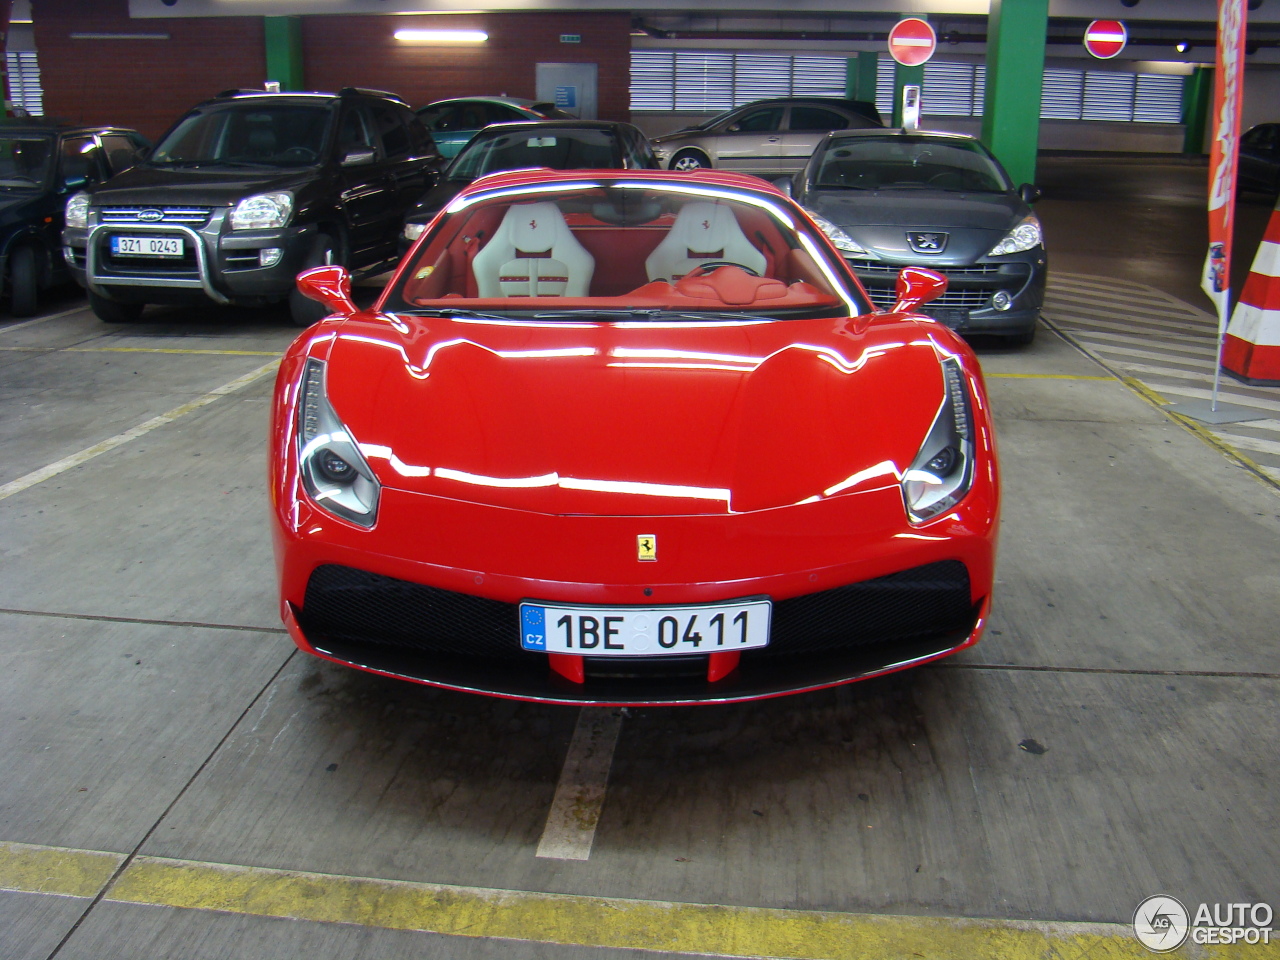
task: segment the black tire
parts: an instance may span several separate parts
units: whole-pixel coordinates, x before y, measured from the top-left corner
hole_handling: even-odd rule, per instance
[[[318,322],[330,314],[327,307],[302,295],[295,286],[289,296],[289,305],[291,320],[296,326],[306,328]],[[322,233],[317,238],[303,265],[302,270],[337,262],[336,244],[332,238]]]
[[[711,169],[711,164],[709,158],[699,150],[693,149],[688,149],[678,152],[672,159],[669,167],[670,171],[687,172],[699,169]]]
[[[124,303],[106,299],[89,290],[88,297],[90,306],[94,314],[102,321],[108,323],[121,323],[136,322],[141,316],[146,304],[138,303]]]
[[[35,249],[27,243],[13,250],[9,258],[11,313],[14,317],[27,317],[36,313],[38,304],[39,278],[39,264]]]

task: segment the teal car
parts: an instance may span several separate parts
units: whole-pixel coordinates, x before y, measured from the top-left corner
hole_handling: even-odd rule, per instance
[[[416,111],[423,120],[443,157],[451,158],[457,155],[465,144],[481,129],[493,123],[519,121],[574,118],[551,103],[504,96],[458,98],[436,101]]]

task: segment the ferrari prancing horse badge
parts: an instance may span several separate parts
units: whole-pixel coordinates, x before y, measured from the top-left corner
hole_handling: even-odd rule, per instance
[[[653,535],[639,535],[637,539],[638,561],[656,561],[656,537]]]

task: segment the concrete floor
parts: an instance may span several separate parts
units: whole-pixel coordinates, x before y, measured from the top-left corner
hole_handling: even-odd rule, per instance
[[[1280,820],[1274,776],[1280,732],[1280,492],[1239,468],[1047,329],[1026,351],[979,345],[998,425],[1006,497],[992,627],[978,647],[933,667],[820,693],[747,705],[630,711],[623,721],[589,860],[536,857],[578,711],[457,695],[340,669],[296,652],[278,624],[263,471],[270,374],[188,410],[188,405],[263,368],[294,335],[281,312],[156,310],[136,325],[103,326],[68,292],[41,322],[0,321],[0,920],[0,955],[7,960],[143,958],[613,958],[693,955],[1015,957],[1052,954],[956,946],[975,930],[964,918],[1023,922],[993,929],[1097,936],[1112,956],[1144,956],[1121,929],[1143,897],[1162,892],[1189,903],[1280,901]],[[1191,299],[1203,243],[1203,167],[1054,161],[1046,163],[1042,206],[1054,268],[1134,279]],[[474,925],[417,923],[390,905],[438,883],[476,889],[457,898],[508,897],[510,908]],[[893,936],[826,948],[802,937],[780,947],[772,938],[790,923],[855,924],[896,917]],[[666,904],[674,926],[685,905],[724,905],[694,933],[622,933],[636,901]],[[173,420],[28,487],[24,477],[169,412]],[[315,905],[348,880],[367,877],[384,899],[360,914]],[[148,865],[189,872],[184,882],[124,883]],[[1241,229],[1261,232],[1270,204],[1245,202]],[[274,892],[231,897],[232,873],[258,879]],[[195,877],[223,877],[208,895],[195,893]],[[605,897],[617,928],[590,917]],[[1239,956],[1276,956],[1260,946]]]

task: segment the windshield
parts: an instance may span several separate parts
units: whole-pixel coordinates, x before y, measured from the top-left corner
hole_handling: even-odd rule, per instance
[[[494,136],[481,136],[469,144],[449,166],[448,179],[470,181],[490,173],[509,170],[539,167],[567,169],[613,168],[617,166],[614,132],[608,130],[586,129],[574,130],[539,129],[530,131],[513,131]]]
[[[632,321],[757,318],[762,320],[848,316],[869,311],[842,261],[827,250],[826,243],[784,198],[720,188],[703,190],[680,182],[594,178],[589,181],[511,187],[458,200],[415,249],[382,303],[383,311],[491,318],[539,318]]]
[[[41,136],[0,137],[0,186],[13,187],[42,186],[45,182],[50,168],[53,155],[53,142],[51,137]]]
[[[895,134],[891,135],[838,138],[829,143],[817,159],[817,166],[812,172],[812,186],[818,189],[930,189],[959,192],[1005,192],[1012,189],[1008,177],[982,145],[975,141]]]
[[[328,105],[277,102],[267,103],[244,101],[196,111],[184,118],[157,146],[148,162],[154,165],[211,165],[297,167],[312,165],[319,160],[333,111]]]

